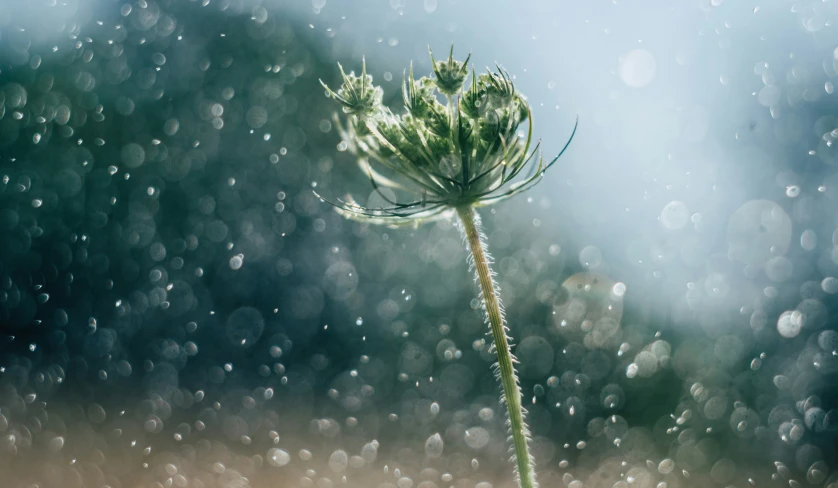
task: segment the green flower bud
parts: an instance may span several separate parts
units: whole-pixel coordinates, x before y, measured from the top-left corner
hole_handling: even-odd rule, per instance
[[[416,117],[422,117],[427,113],[429,109],[436,101],[433,93],[435,86],[433,80],[425,77],[420,78],[418,81],[414,79],[412,64],[411,63],[408,80],[403,80],[403,85],[402,94],[405,107],[410,114]]]
[[[483,117],[481,117],[479,127],[479,136],[481,140],[491,143],[497,141],[501,133],[501,118],[499,115],[497,110],[490,110],[485,113]]]
[[[376,114],[380,110],[383,93],[382,89],[374,85],[372,76],[366,73],[365,60],[362,60],[362,75],[357,77],[353,71],[347,75],[340,64],[338,63],[343,82],[337,92],[332,91],[321,79],[320,84],[327,90],[327,95],[333,98],[341,104],[344,113],[364,118]]]
[[[479,80],[486,88],[489,100],[494,108],[501,108],[506,106],[512,102],[516,93],[512,82],[508,74],[498,66],[498,73],[487,72],[486,74],[481,75]]]
[[[419,134],[425,131],[418,119],[408,114],[401,117],[401,127],[403,135],[407,143],[416,146],[421,146],[422,142],[422,139]]]
[[[475,132],[474,128],[477,123],[467,118],[460,118],[458,122],[456,140],[460,148],[460,152],[467,154],[470,154],[475,142]]]
[[[477,83],[477,78],[472,71],[472,83],[468,90],[464,92],[459,102],[461,113],[468,117],[473,119],[479,117],[480,113],[486,110],[486,92],[484,88]]]
[[[443,137],[447,137],[451,131],[447,110],[445,106],[435,101],[429,110],[424,120],[427,127],[433,134]]]
[[[470,58],[470,53],[464,62],[460,62],[453,59],[453,43],[452,45],[448,60],[436,62],[429,47],[429,52],[436,80],[436,84],[441,94],[452,96],[458,93],[462,88],[468,73],[467,64]]]
[[[429,134],[427,141],[431,153],[434,158],[439,159],[452,153],[454,149],[452,142],[448,139],[443,137],[439,137],[432,134]]]
[[[356,136],[361,138],[365,138],[371,135],[370,131],[366,124],[359,120],[355,117],[353,121],[354,129]]]
[[[379,142],[378,146],[378,150],[381,155],[387,157],[392,156],[394,153],[390,146],[392,146],[398,149],[404,145],[404,138],[398,119],[394,118],[385,119],[381,120],[377,126],[377,129],[386,143]]]

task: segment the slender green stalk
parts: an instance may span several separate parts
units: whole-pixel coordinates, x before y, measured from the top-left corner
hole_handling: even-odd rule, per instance
[[[494,341],[494,348],[497,355],[496,372],[503,389],[501,400],[506,406],[514,453],[513,459],[516,467],[519,488],[537,488],[534,469],[534,461],[528,451],[529,430],[524,420],[525,411],[522,406],[522,397],[514,365],[517,361],[511,353],[505,320],[498,291],[494,282],[485,240],[480,229],[480,218],[470,204],[457,208],[463,230],[471,255],[471,263],[475,270],[476,278],[480,285],[487,318]]]

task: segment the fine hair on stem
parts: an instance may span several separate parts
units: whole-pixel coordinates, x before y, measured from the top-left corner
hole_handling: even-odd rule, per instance
[[[491,268],[492,259],[488,252],[487,238],[483,232],[479,215],[470,205],[457,207],[461,230],[469,252],[469,264],[475,275],[475,281],[479,284],[485,320],[490,329],[493,342],[490,351],[496,353],[497,359],[493,366],[495,374],[502,387],[501,404],[505,404],[507,412],[507,424],[512,445],[512,461],[515,467],[516,480],[521,488],[535,488],[537,484],[535,477],[534,460],[529,451],[530,432],[525,420],[526,411],[522,405],[522,396],[516,371],[514,366],[517,360],[511,351],[511,340],[500,295],[500,290],[494,278],[496,274]]]

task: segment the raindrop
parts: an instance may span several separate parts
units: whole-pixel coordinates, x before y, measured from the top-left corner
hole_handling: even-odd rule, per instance
[[[346,470],[348,466],[348,457],[346,452],[342,450],[335,450],[331,455],[328,463],[331,470],[336,473],[340,473]]]
[[[139,144],[133,143],[129,143],[122,148],[121,153],[121,161],[129,168],[136,168],[142,165],[145,160],[146,156],[145,150]]]
[[[602,255],[600,251],[597,247],[593,246],[587,246],[580,251],[579,258],[580,264],[588,269],[594,269],[598,267],[602,264]]]
[[[486,446],[490,440],[490,436],[488,431],[481,427],[472,427],[474,428],[467,429],[465,433],[465,441],[468,446],[473,449],[480,449]]]
[[[436,458],[441,457],[444,449],[443,440],[439,433],[435,433],[428,438],[425,443],[424,447],[426,456],[432,458]]]
[[[830,276],[823,279],[821,283],[821,289],[826,293],[830,294],[834,294],[838,293],[838,279]]]
[[[683,202],[677,201],[673,201],[665,205],[660,214],[660,222],[668,229],[675,230],[683,228],[689,220],[689,211],[687,207]]]
[[[654,56],[648,51],[643,49],[635,49],[625,54],[619,64],[619,75],[623,82],[630,87],[639,88],[648,85],[655,78],[656,64]]]
[[[625,295],[626,291],[626,285],[621,282],[617,282],[612,288],[612,295],[616,298],[621,298]]]
[[[63,437],[57,436],[50,440],[49,445],[49,450],[53,452],[57,452],[61,450],[64,446],[65,441]]]
[[[798,312],[787,311],[782,313],[777,322],[777,329],[781,336],[785,338],[794,338],[799,334],[802,327],[804,319],[802,314]]]
[[[288,452],[282,449],[276,448],[270,448],[267,453],[267,460],[270,465],[277,467],[282,467],[286,465],[291,462],[291,457]]]
[[[226,334],[231,343],[235,346],[242,347],[248,347],[254,345],[260,338],[264,329],[265,322],[261,313],[256,309],[252,307],[241,307],[233,312],[229,317],[226,323]]]

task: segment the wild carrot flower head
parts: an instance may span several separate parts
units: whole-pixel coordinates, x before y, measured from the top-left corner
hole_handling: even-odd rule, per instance
[[[363,62],[361,78],[347,73],[340,67],[343,83],[336,92],[322,82],[328,95],[340,103],[347,115],[345,125],[338,120],[341,136],[368,176],[374,188],[388,205],[380,207],[363,207],[350,198],[334,204],[340,213],[357,220],[394,225],[412,224],[446,215],[448,210],[464,205],[485,206],[505,199],[527,190],[540,181],[546,171],[568,147],[576,131],[576,127],[561,152],[550,162],[544,163],[539,151],[539,144],[532,145],[532,115],[526,98],[516,90],[509,74],[500,67],[477,76],[472,68],[470,78],[466,63],[453,60],[453,46],[449,59],[436,62],[431,54],[434,77],[415,78],[412,65],[403,77],[402,92],[403,109],[397,113],[381,104],[382,90],[374,84]],[[393,197],[398,193],[409,195],[411,200],[402,202]]]

